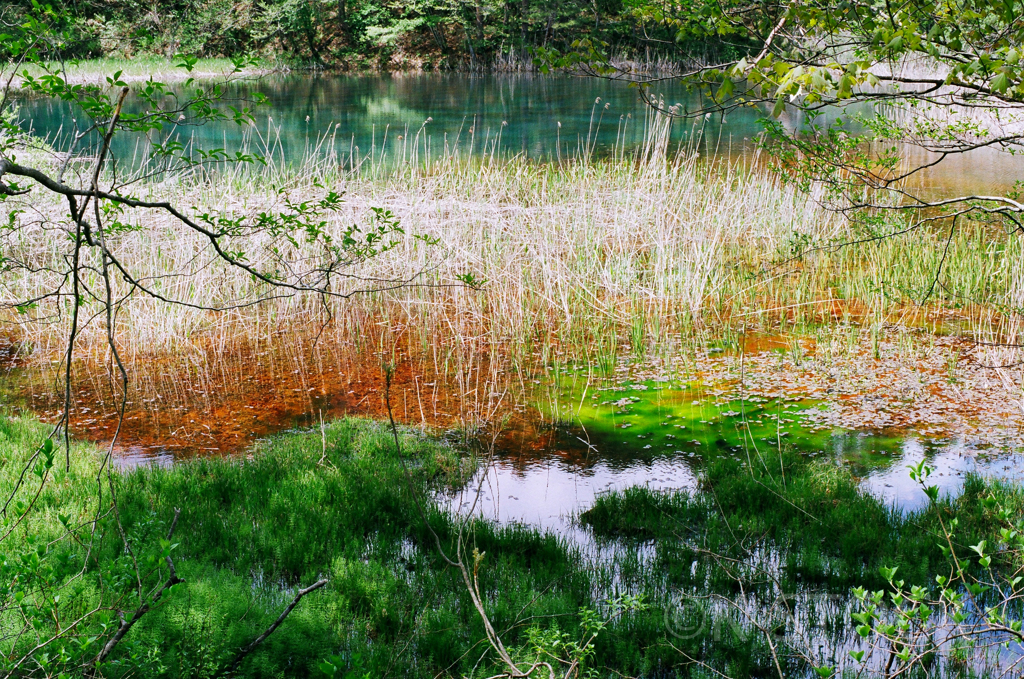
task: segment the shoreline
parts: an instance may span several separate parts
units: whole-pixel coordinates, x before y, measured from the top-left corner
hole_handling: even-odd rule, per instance
[[[509,64],[498,60],[493,64],[483,66],[468,63],[458,68],[423,68],[423,60],[406,59],[392,67],[368,67],[364,65],[333,64],[320,66],[280,63],[264,65],[260,59],[258,67],[245,69],[232,74],[233,64],[230,58],[200,58],[191,72],[177,64],[179,60],[154,55],[146,55],[135,58],[104,57],[66,62],[64,78],[69,84],[104,85],[108,76],[122,70],[120,80],[130,84],[145,82],[151,79],[167,83],[179,83],[190,79],[209,80],[231,76],[242,78],[281,74],[366,76],[444,74],[467,75],[561,75],[604,78],[608,76],[590,76],[584,72],[561,69],[546,74],[530,62],[525,61]],[[685,71],[686,64],[648,63],[622,58],[613,58],[611,63],[620,72],[611,79],[623,79],[643,75],[655,75],[669,76]],[[19,74],[11,80],[12,86],[21,86],[23,79]]]

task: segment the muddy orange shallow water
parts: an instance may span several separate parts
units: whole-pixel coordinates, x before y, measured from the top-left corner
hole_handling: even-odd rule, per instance
[[[176,355],[136,359],[115,452],[120,465],[170,461],[196,456],[244,453],[256,440],[288,428],[311,427],[344,414],[385,418],[385,369],[392,369],[391,402],[395,419],[435,431],[462,430],[494,453],[496,478],[483,477],[496,515],[527,518],[537,511],[558,524],[570,510],[606,489],[636,482],[668,488],[691,485],[704,455],[736,455],[741,446],[789,445],[840,457],[879,494],[904,503],[914,491],[902,483],[902,458],[939,456],[951,478],[975,468],[979,454],[986,458],[981,467],[1014,477],[1024,426],[1020,371],[986,369],[989,355],[953,337],[932,335],[919,327],[899,326],[878,333],[852,325],[808,338],[748,333],[718,344],[670,338],[660,354],[639,355],[627,346],[603,371],[584,360],[571,361],[555,344],[516,361],[478,335],[435,337],[429,343],[399,327],[369,326],[352,331],[322,334],[301,327],[217,346],[194,346]],[[119,394],[107,363],[83,360],[75,364],[70,430],[76,437],[108,444],[118,426]],[[9,361],[8,392],[45,420],[57,421],[62,409],[56,364]],[[749,435],[751,430],[777,425],[777,431]],[[800,423],[787,410],[799,404]],[[542,487],[550,502],[536,499]],[[991,460],[1009,460],[1004,469]]]

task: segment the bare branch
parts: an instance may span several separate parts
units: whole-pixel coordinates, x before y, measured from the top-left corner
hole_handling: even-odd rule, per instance
[[[231,663],[214,676],[232,677],[244,659],[279,627],[298,604],[302,598],[314,591],[323,587],[328,583],[328,579],[321,579],[308,587],[299,590],[293,599],[276,620],[261,634],[237,653]]]
[[[104,662],[117,645],[137,622],[151,609],[151,604],[157,603],[166,591],[175,585],[185,581],[177,576],[172,559],[168,553],[166,559],[169,569],[169,577],[148,601],[144,599],[130,619],[121,618],[121,623],[113,636],[109,639],[95,659],[93,664],[97,666]],[[172,538],[181,510],[176,508],[168,534],[167,541]]]

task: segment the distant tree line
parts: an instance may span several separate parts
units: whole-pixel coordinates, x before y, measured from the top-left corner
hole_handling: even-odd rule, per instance
[[[336,68],[530,68],[530,52],[534,48],[565,49],[582,36],[601,41],[610,54],[643,61],[678,61],[701,55],[710,48],[707,43],[679,45],[674,31],[633,11],[629,0],[146,0],[57,0],[51,4],[67,19],[75,40],[64,48],[64,56],[87,57],[183,53],[203,57],[258,54],[302,65]],[[27,10],[32,0],[13,0]]]

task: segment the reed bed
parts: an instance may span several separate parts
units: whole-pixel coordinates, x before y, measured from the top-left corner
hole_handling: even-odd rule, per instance
[[[749,352],[748,373],[763,362],[765,382],[818,392],[838,379],[855,399],[835,403],[822,424],[859,427],[883,425],[873,394],[893,395],[892,412],[902,426],[926,426],[940,416],[951,433],[978,435],[977,427],[962,428],[992,398],[1016,413],[1020,402],[1020,348],[927,339],[941,333],[995,341],[1018,338],[1024,286],[1020,240],[985,225],[965,224],[947,244],[948,233],[922,231],[858,244],[859,233],[808,197],[751,164],[709,162],[692,152],[670,152],[666,121],[650,119],[647,143],[636,153],[597,160],[585,141],[574,158],[544,165],[502,155],[498,139],[466,156],[457,144],[436,153],[423,134],[402,134],[360,157],[339,157],[328,135],[312,141],[297,165],[290,165],[273,133],[254,129],[246,143],[268,159],[259,170],[200,167],[173,182],[139,184],[135,190],[148,198],[168,198],[201,212],[252,215],[282,207],[281,186],[296,200],[314,199],[330,189],[345,193],[343,208],[329,218],[332,232],[372,222],[374,206],[392,210],[406,230],[391,251],[351,268],[336,292],[353,296],[325,301],[314,294],[279,297],[253,306],[235,306],[271,292],[209,254],[205,240],[151,214],[134,214],[131,229],[109,237],[119,257],[158,293],[186,304],[169,305],[117,282],[116,342],[132,377],[125,421],[119,425],[120,391],[114,388],[101,304],[87,301],[73,374],[72,430],[77,436],[108,442],[120,425],[123,456],[241,452],[255,439],[286,427],[354,413],[383,417],[383,371],[392,366],[394,415],[402,422],[471,433],[492,426],[528,427],[536,383],[570,365],[608,376],[630,362],[640,374],[652,366],[681,364],[715,384],[715,348],[758,336],[798,347],[783,375],[771,347]],[[68,331],[67,300],[1,319],[20,362],[29,366],[9,387],[46,420],[59,420],[65,404],[54,395]],[[32,195],[36,226],[3,235],[3,256],[31,263],[40,274],[4,277],[0,297],[4,303],[38,295],[57,286],[64,251],[49,229],[60,220],[62,205]],[[921,408],[908,412],[903,391],[888,389],[893,374],[917,375],[923,371],[938,380],[939,391],[921,392]],[[258,268],[270,259],[270,241],[253,238],[239,245]],[[411,280],[408,286],[361,293],[368,280]],[[457,282],[465,272],[485,281],[477,290]],[[292,254],[297,261],[316,254],[302,244]],[[800,338],[819,348],[808,363]],[[84,282],[93,291],[103,287],[94,272]],[[438,239],[430,246],[416,235]]]
[[[393,211],[406,233],[390,252],[352,267],[337,293],[354,294],[375,280],[408,280],[411,286],[334,300],[329,308],[339,327],[366,313],[465,335],[485,333],[493,342],[529,347],[539,334],[591,340],[595,328],[644,335],[660,329],[834,317],[855,308],[859,314],[901,314],[908,304],[926,301],[939,314],[973,306],[974,328],[991,334],[1017,330],[1014,319],[1024,297],[1019,240],[982,226],[969,226],[955,233],[936,285],[946,234],[921,232],[864,244],[833,247],[858,235],[812,199],[755,167],[704,162],[696,153],[667,153],[667,135],[656,130],[639,154],[597,161],[585,152],[570,160],[545,165],[485,152],[467,160],[456,150],[434,160],[420,160],[420,136],[387,142],[354,167],[313,145],[297,165],[277,156],[268,135],[259,139],[270,162],[260,169],[242,168],[224,172],[202,167],[173,182],[151,183],[135,188],[144,197],[195,206],[193,210],[237,216],[284,208],[277,187],[286,187],[293,200],[317,198],[328,188],[345,192],[345,204],[329,221],[335,237],[351,224],[370,225],[374,206]],[[321,298],[303,294],[238,309],[238,304],[268,294],[250,276],[213,258],[205,239],[149,212],[130,215],[133,230],[113,237],[115,251],[136,275],[166,297],[186,303],[175,307],[119,285],[118,340],[128,355],[177,350],[194,342],[219,343],[290,323],[308,323],[326,317]],[[42,273],[5,279],[0,301],[8,304],[58,287],[63,254],[61,241],[42,236],[47,224],[60,223],[62,204],[37,193],[32,198],[41,226],[4,235],[3,254],[40,266]],[[4,319],[37,358],[48,360],[61,348],[68,329],[59,304]],[[238,244],[257,268],[269,264],[271,241],[259,235]],[[106,333],[95,318],[82,333],[82,346],[101,349]],[[467,272],[486,282],[479,291],[458,285],[456,277]],[[789,257],[806,244],[826,246],[797,258]],[[437,238],[438,245],[428,246],[414,236]],[[316,254],[298,247],[296,261]],[[213,306],[220,312],[198,310],[186,305]]]

